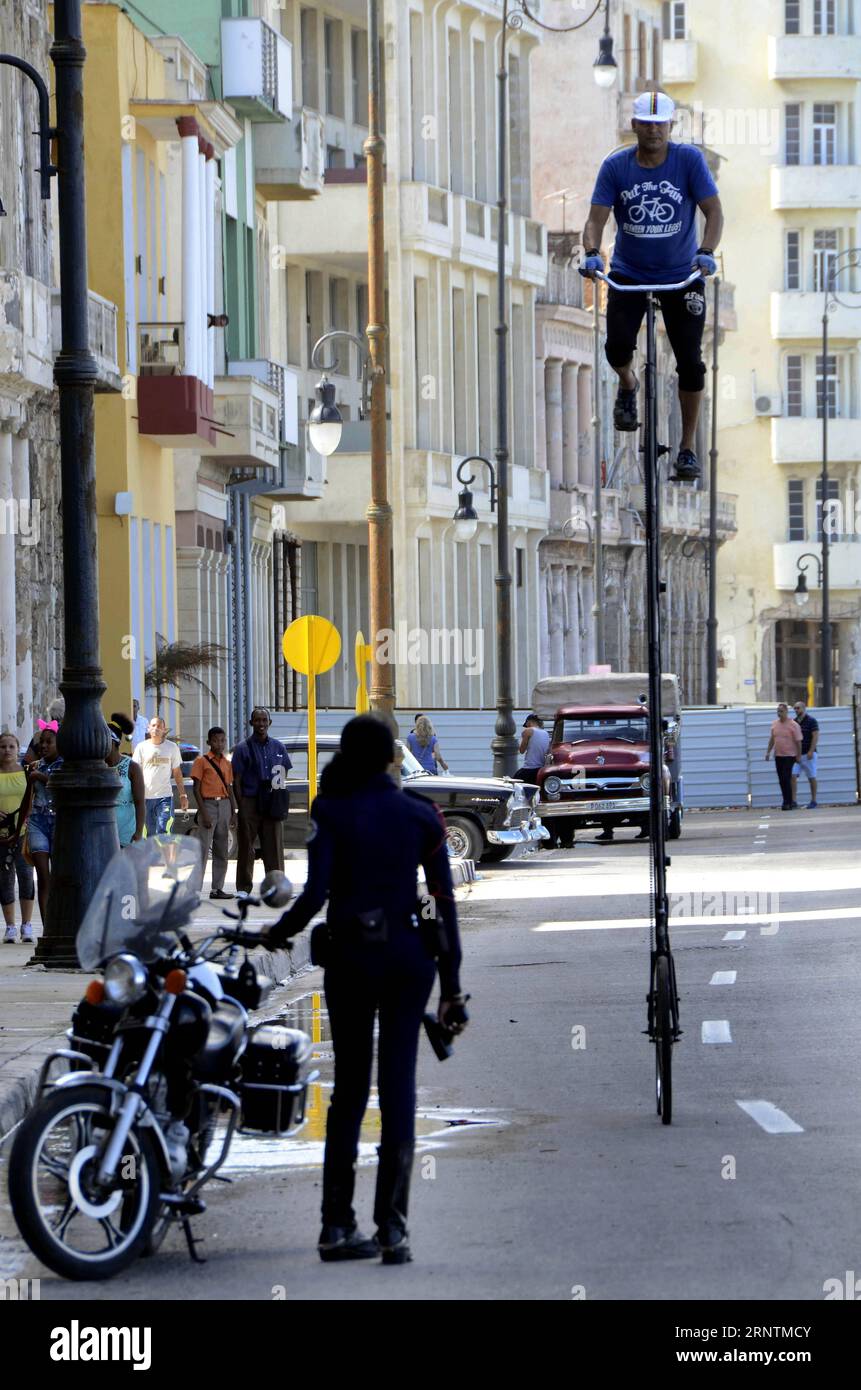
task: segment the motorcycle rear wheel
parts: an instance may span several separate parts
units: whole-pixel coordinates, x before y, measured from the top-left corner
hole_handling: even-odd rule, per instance
[[[141,1253],[149,1239],[160,1208],[161,1170],[155,1140],[146,1128],[132,1129],[119,1165],[116,1186],[107,1194],[97,1191],[93,1182],[95,1164],[106,1133],[115,1124],[104,1087],[87,1084],[51,1090],[24,1119],[15,1140],[9,1160],[9,1190],[12,1209],[21,1234],[34,1254],[55,1273],[72,1280],[107,1279],[124,1269]]]

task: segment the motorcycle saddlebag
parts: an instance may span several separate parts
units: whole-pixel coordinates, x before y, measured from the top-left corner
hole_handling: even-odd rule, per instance
[[[243,1129],[282,1135],[298,1127],[304,1119],[309,1063],[312,1051],[311,1040],[305,1032],[270,1022],[257,1025],[252,1031],[241,1059],[242,1077],[240,1085]]]

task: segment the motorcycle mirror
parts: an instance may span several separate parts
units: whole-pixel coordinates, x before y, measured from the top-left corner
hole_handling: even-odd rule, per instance
[[[289,903],[293,895],[293,887],[288,877],[283,873],[277,870],[270,870],[265,876],[261,884],[260,895],[261,901],[271,907],[284,907]]]

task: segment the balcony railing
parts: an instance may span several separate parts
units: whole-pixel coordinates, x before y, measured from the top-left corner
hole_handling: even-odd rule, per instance
[[[88,333],[90,350],[96,361],[98,372],[95,390],[104,393],[121,391],[122,387],[117,354],[117,334],[118,312],[115,304],[88,289]],[[62,339],[61,310],[61,293],[58,288],[51,292],[51,323],[53,350],[55,355],[60,351]]]
[[[183,376],[185,366],[185,340],[184,324],[180,322],[166,323],[139,323],[138,328],[138,370],[140,376]]]
[[[298,419],[298,405],[299,375],[294,370],[279,363],[266,359],[233,360],[227,365],[228,376],[252,376],[265,383],[276,395],[279,402],[278,421],[279,433],[278,440],[281,445],[298,445],[300,438]]]
[[[263,20],[255,18],[238,18],[221,20],[221,50],[223,98],[251,121],[270,121],[290,118],[292,111],[292,45]]]
[[[312,198],[322,192],[325,178],[325,125],[320,113],[307,108],[296,108],[291,125],[269,122],[256,124],[254,132],[255,185],[268,201],[292,201]]]
[[[538,289],[536,297],[537,303],[552,304],[584,309],[583,290],[584,281],[576,266],[565,265],[551,260],[548,266],[548,276],[546,285]]]

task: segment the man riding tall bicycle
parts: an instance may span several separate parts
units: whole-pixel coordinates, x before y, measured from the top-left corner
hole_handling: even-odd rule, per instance
[[[706,277],[716,273],[715,251],[723,229],[723,215],[717,189],[702,152],[693,146],[670,142],[675,104],[662,92],[647,92],[635,98],[632,125],[638,143],[607,156],[599,172],[583,237],[586,254],[582,269],[591,279],[605,268],[599,245],[611,210],[615,213],[617,228],[611,271],[613,279],[622,284],[663,284],[684,281],[695,267]],[[675,480],[693,483],[701,475],[694,445],[706,372],[701,350],[705,321],[705,280],[697,280],[686,288],[658,294],[667,333],[676,360],[683,435],[675,467]],[[646,306],[646,295],[608,289],[606,357],[621,379],[614,410],[615,429],[634,432],[639,426],[636,397],[639,385],[631,364]],[[706,217],[702,244],[697,247],[696,216],[698,207]]]

